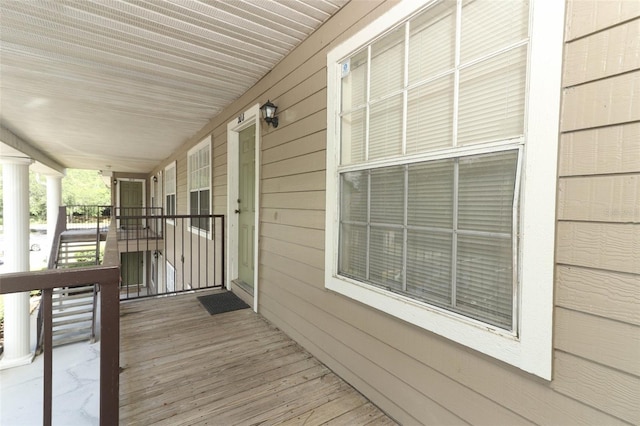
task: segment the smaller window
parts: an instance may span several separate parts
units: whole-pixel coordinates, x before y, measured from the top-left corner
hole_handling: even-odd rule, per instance
[[[192,217],[190,223],[191,229],[197,232],[203,232],[208,236],[210,229],[210,218],[201,216],[210,215],[211,209],[210,183],[211,173],[210,160],[211,156],[210,143],[210,136],[188,151],[188,177],[189,207],[190,215],[199,217]]]
[[[176,274],[175,269],[171,263],[167,261],[166,266],[166,291],[169,292],[174,292],[175,290],[175,282]]]
[[[176,162],[174,161],[165,168],[165,216],[176,216]],[[166,220],[172,224],[174,223],[173,218]]]

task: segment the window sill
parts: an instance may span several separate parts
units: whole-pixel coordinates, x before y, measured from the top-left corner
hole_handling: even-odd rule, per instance
[[[511,332],[413,299],[377,287],[339,276],[332,276],[328,274],[325,280],[325,287],[330,290],[352,299],[428,331],[439,335],[543,378],[550,380],[551,376],[551,366],[547,356],[539,356],[537,349],[532,352],[530,343]]]

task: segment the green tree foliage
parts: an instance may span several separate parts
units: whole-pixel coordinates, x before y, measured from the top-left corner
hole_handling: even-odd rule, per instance
[[[104,183],[97,171],[90,170],[68,169],[67,174],[62,180],[62,200],[64,205],[111,205],[110,189]],[[29,175],[29,187],[30,213],[32,221],[41,222],[46,221],[46,177],[30,170]],[[2,167],[0,164],[0,222],[2,224],[3,198]]]
[[[38,174],[30,170],[29,173],[29,202],[31,221],[42,222],[46,221],[47,208],[46,203],[46,177]]]
[[[62,179],[62,197],[64,205],[111,205],[110,189],[107,187],[97,171],[92,170],[68,169],[66,177]]]

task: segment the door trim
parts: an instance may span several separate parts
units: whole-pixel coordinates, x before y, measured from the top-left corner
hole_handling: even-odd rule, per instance
[[[142,187],[142,206],[143,212],[146,207],[146,179],[128,178],[116,178],[117,183],[116,186],[117,191],[115,204],[118,209],[121,203],[120,190],[121,186],[120,183],[124,181],[129,182],[140,182]],[[146,220],[142,219],[142,227],[146,226]],[[120,221],[118,220],[116,225],[119,230],[120,227]]]
[[[234,280],[238,278],[238,216],[235,212],[238,197],[239,171],[237,165],[239,161],[239,132],[252,125],[256,125],[255,138],[255,203],[256,209],[254,223],[255,228],[254,239],[254,267],[253,310],[258,313],[258,295],[259,291],[258,268],[259,263],[258,254],[259,250],[260,180],[260,123],[259,119],[260,115],[259,104],[256,104],[227,124],[227,224],[228,228],[227,247],[227,277],[226,288],[231,291]]]

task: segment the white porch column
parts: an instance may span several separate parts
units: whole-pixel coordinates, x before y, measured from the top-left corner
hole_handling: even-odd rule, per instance
[[[30,159],[16,158],[8,159],[2,159],[3,171],[4,205],[3,220],[5,247],[5,264],[6,272],[20,272],[29,271],[29,171]],[[3,357],[0,361],[0,369],[31,363],[33,356],[30,346],[29,292],[8,294],[4,296],[5,310],[4,351]]]
[[[61,176],[47,175],[46,180],[47,208],[47,239],[49,243],[49,249],[47,253],[51,252],[51,246],[56,226],[59,210],[62,202],[61,191]]]

